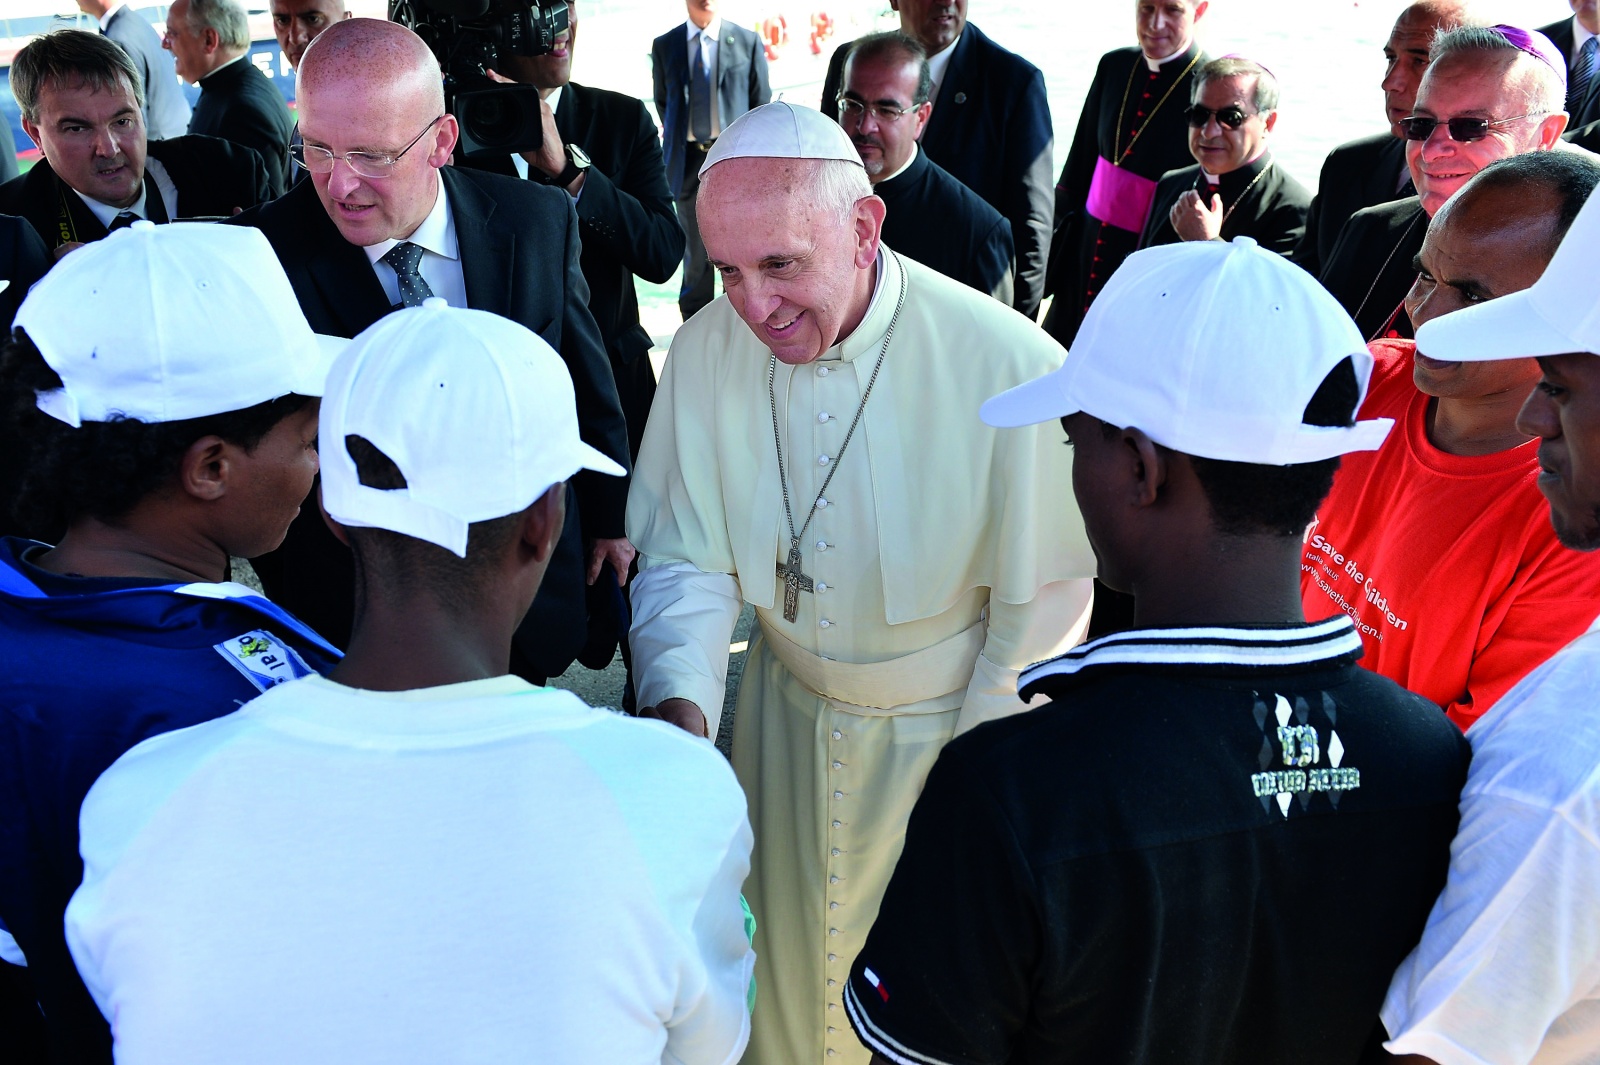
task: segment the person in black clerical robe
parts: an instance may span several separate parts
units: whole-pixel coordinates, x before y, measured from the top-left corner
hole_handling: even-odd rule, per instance
[[[1141,247],[1195,240],[1231,239],[1247,235],[1263,247],[1286,256],[1299,244],[1312,195],[1274,157],[1267,146],[1276,121],[1279,92],[1275,77],[1257,63],[1238,57],[1226,57],[1205,63],[1195,76],[1195,100],[1189,111],[1189,146],[1197,164],[1166,173],[1158,184],[1149,217],[1140,238]]]
[[[1188,165],[1184,112],[1191,99],[1193,75],[1208,59],[1193,40],[1194,25],[1207,9],[1205,0],[1176,0],[1162,5],[1137,5],[1138,46],[1109,51],[1099,62],[1056,190],[1055,223],[1047,291],[1055,297],[1043,325],[1060,342],[1069,346],[1089,306],[1117,266],[1137,247],[1159,179],[1167,172]],[[1181,19],[1166,9],[1181,8]]]
[[[866,36],[854,42],[841,73],[841,88],[835,99],[839,122],[860,155],[875,194],[885,202],[887,209],[881,237],[890,248],[1011,306],[1014,296],[1014,250],[1011,223],[984,199],[938,165],[918,145],[933,108],[930,98],[931,73],[925,45],[909,34],[894,31]]]

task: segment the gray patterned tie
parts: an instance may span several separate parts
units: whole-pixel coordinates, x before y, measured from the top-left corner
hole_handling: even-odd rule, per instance
[[[689,90],[690,100],[690,130],[695,140],[703,145],[711,143],[713,130],[712,111],[712,92],[710,76],[705,63],[708,43],[703,31],[694,38],[693,60],[691,64]]]
[[[418,267],[424,250],[414,243],[402,241],[383,256],[382,260],[393,268],[397,276],[402,308],[420,306],[424,300],[434,294],[420,274]]]
[[[1569,83],[1566,108],[1571,115],[1573,124],[1577,124],[1595,72],[1594,68],[1597,48],[1596,38],[1590,37],[1584,44],[1573,63]]]

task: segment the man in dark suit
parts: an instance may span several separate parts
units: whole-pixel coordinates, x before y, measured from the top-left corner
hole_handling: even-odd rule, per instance
[[[887,204],[881,239],[893,249],[1011,306],[1013,295],[1014,269],[1010,223],[986,202],[934,162],[916,145],[933,109],[929,97],[931,76],[925,50],[919,41],[898,31],[867,36],[854,42],[845,64],[839,121],[861,157],[874,193]]]
[[[1140,247],[1199,240],[1229,240],[1246,235],[1263,247],[1287,256],[1300,241],[1312,194],[1282,168],[1267,147],[1276,120],[1279,91],[1274,75],[1258,64],[1239,57],[1226,57],[1207,62],[1195,75],[1194,103],[1189,112],[1189,147],[1198,164],[1167,173],[1158,184],[1149,217],[1141,237]]]
[[[129,55],[139,72],[146,96],[144,110],[147,135],[150,140],[161,140],[182,136],[188,129],[191,110],[177,77],[173,57],[161,47],[161,38],[147,21],[122,0],[77,0],[79,8],[99,20],[100,32],[120,45]]]
[[[1044,295],[1054,211],[1051,177],[1053,169],[1053,130],[1042,73],[1031,63],[993,42],[976,26],[966,21],[967,0],[889,0],[899,14],[902,32],[917,39],[927,51],[931,68],[933,109],[919,144],[928,157],[984,199],[1009,221],[1016,260],[1013,307],[1034,318]],[[841,44],[831,59],[823,91],[822,110],[835,119],[844,63],[852,43]]]
[[[1595,0],[1568,0],[1574,16],[1540,28],[1541,32],[1555,44],[1568,65],[1568,89],[1566,97],[1566,109],[1569,114],[1569,126],[1575,128],[1600,121],[1600,67],[1600,11]]]
[[[1494,27],[1459,27],[1435,38],[1411,117],[1402,119],[1409,170],[1418,195],[1360,210],[1345,224],[1319,279],[1353,317],[1365,338],[1410,337],[1415,333],[1402,303],[1417,275],[1416,257],[1420,252],[1430,217],[1474,174],[1497,159],[1556,147],[1567,120],[1561,108],[1564,74],[1548,62],[1525,51]],[[1447,123],[1486,120],[1484,128],[1460,131],[1468,139],[1458,139]]]
[[[158,223],[180,218],[227,216],[263,201],[268,195],[267,178],[257,153],[215,138],[194,136],[147,143],[143,123],[143,86],[131,57],[107,37],[76,30],[61,30],[34,39],[14,56],[10,78],[26,131],[40,146],[45,156],[29,172],[0,186],[0,212],[24,216],[56,255],[144,217]]]
[[[289,146],[295,127],[282,94],[247,56],[251,37],[244,9],[233,0],[175,0],[169,10],[163,45],[176,57],[178,74],[201,88],[188,132],[219,137],[258,151],[266,165],[273,196],[281,195],[289,182]]]
[[[1415,192],[1405,160],[1405,142],[1398,122],[1412,114],[1419,83],[1426,68],[1431,41],[1439,31],[1452,29],[1465,23],[1465,0],[1418,0],[1401,12],[1384,47],[1386,68],[1382,86],[1389,131],[1348,142],[1335,148],[1324,161],[1303,236],[1290,259],[1319,277],[1346,221],[1361,209],[1409,196]]]
[[[659,135],[646,107],[635,97],[570,81],[578,20],[577,4],[569,0],[569,31],[546,56],[502,58],[500,71],[513,81],[538,87],[543,102],[544,142],[539,151],[484,160],[464,160],[463,164],[563,188],[574,198],[582,246],[580,265],[590,290],[589,305],[606,347],[628,427],[630,453],[636,457],[657,384],[648,356],[652,340],[641,324],[633,276],[659,284],[669,280],[682,258],[686,243],[666,180]]]
[[[623,464],[629,460],[626,426],[579,265],[578,225],[569,194],[533,183],[446,166],[459,136],[455,117],[445,112],[437,62],[419,37],[396,23],[352,18],[329,27],[301,59],[298,85],[303,154],[313,176],[279,199],[237,220],[261,228],[277,252],[308,319],[318,332],[351,337],[399,305],[416,305],[429,296],[513,318],[534,330],[562,355],[574,380],[583,439]],[[513,661],[520,674],[540,680],[563,672],[585,640],[585,537],[591,541],[588,571],[597,574],[603,561],[625,573],[634,553],[623,534],[626,480],[580,476],[573,481],[568,518],[544,587],[518,633]],[[258,560],[257,569],[270,595],[338,645],[349,639],[354,573],[348,552],[333,539],[314,508],[297,518],[282,549]]]
[[[698,170],[717,135],[738,116],[771,100],[767,62],[761,41],[750,29],[724,22],[717,13],[717,0],[685,0],[689,19],[653,40],[652,55],[655,106],[661,122],[666,176],[687,239],[679,303],[685,321],[715,297],[714,280],[699,233],[695,205],[699,184]]]
[[[1166,172],[1189,165],[1184,111],[1191,98],[1193,73],[1208,60],[1195,40],[1195,27],[1208,9],[1207,0],[1172,0],[1168,3],[1136,4],[1137,46],[1108,51],[1100,60],[1055,191],[1055,225],[1048,291],[1055,297],[1043,325],[1062,344],[1069,347],[1086,311],[1116,268],[1137,246],[1159,178]]]
[[[51,266],[51,258],[38,235],[25,219],[16,216],[0,214],[0,281],[5,285],[0,290],[0,326],[8,334],[17,309],[28,290]]]

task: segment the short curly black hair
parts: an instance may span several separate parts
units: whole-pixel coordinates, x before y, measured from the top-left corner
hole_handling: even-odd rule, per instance
[[[1226,535],[1274,535],[1284,537],[1300,537],[1330,491],[1340,458],[1279,466],[1228,461],[1190,456],[1191,465],[1211,507],[1216,530]],[[1347,357],[1333,368],[1310,399],[1302,416],[1302,424],[1317,426],[1347,426],[1352,425],[1360,393],[1352,359]]]
[[[0,349],[0,434],[10,438],[0,440],[0,510],[9,511],[6,531],[55,542],[72,522],[88,516],[112,524],[125,516],[141,501],[171,481],[185,452],[196,440],[211,434],[251,452],[278,423],[311,402],[311,397],[292,394],[240,410],[205,417],[152,424],[127,418],[85,423],[76,429],[38,410],[37,393],[62,387],[62,381],[20,327]]]

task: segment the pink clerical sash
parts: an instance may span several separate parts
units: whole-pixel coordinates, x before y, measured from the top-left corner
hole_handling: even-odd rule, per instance
[[[1087,198],[1086,207],[1089,214],[1105,223],[1137,234],[1141,232],[1149,213],[1157,185],[1156,181],[1116,166],[1101,156],[1097,161]]]

